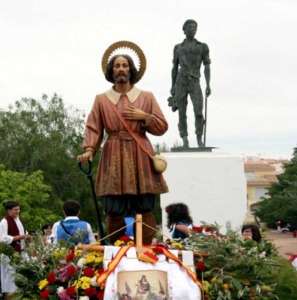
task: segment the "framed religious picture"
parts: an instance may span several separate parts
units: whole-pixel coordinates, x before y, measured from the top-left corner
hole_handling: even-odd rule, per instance
[[[167,300],[168,298],[167,272],[158,270],[146,270],[142,271],[136,270],[138,271],[119,271],[117,275],[117,283],[118,299],[121,300]]]

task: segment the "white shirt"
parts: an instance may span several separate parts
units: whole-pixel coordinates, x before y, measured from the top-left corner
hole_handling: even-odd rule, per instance
[[[12,243],[13,241],[14,236],[8,235],[8,223],[6,219],[4,218],[3,218],[0,223],[0,242],[3,242],[8,245]],[[19,235],[23,235],[26,233],[27,235],[27,232],[24,231],[24,229],[23,225],[20,220],[19,217],[18,217],[13,220],[15,221],[19,231]],[[19,241],[21,244],[21,250],[23,250],[25,246],[25,240],[23,239]]]

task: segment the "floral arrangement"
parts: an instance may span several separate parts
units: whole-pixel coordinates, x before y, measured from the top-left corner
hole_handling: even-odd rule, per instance
[[[39,300],[43,299],[54,300],[71,300],[75,299],[84,300],[98,300],[103,299],[104,293],[104,285],[100,286],[96,281],[97,277],[104,272],[103,267],[103,252],[90,252],[79,250],[75,250],[71,244],[59,244],[56,246],[44,246],[40,235],[36,235],[32,244],[25,247],[28,255],[27,259],[22,259],[18,254],[18,259],[16,259],[16,253],[10,253],[6,251],[7,256],[9,256],[12,264],[16,270],[15,283],[18,288],[17,292],[11,295],[11,298],[17,300]]]
[[[184,240],[169,240],[163,247],[192,250],[201,254],[195,256],[195,264],[198,277],[202,284],[203,291],[202,300],[232,300],[236,299],[247,300],[256,300],[279,299],[275,292],[275,278],[278,274],[280,267],[274,247],[269,243],[257,243],[251,240],[243,240],[237,237],[236,233],[229,228],[225,235],[220,234],[216,226],[206,225],[197,230],[193,230],[191,235]],[[97,279],[103,271],[103,252],[86,252],[61,245],[53,247],[44,247],[38,236],[34,239],[34,244],[27,248],[28,254],[28,260],[21,260],[14,255],[16,274],[15,282],[18,287],[18,292],[14,294],[12,299],[19,300],[38,300],[43,299],[54,300],[96,300],[103,299],[104,291],[104,285],[97,284]],[[123,237],[114,244],[121,247],[133,244],[132,240],[127,237]]]
[[[78,299],[82,300],[97,299],[103,299],[104,291],[103,293],[104,286],[100,286],[97,282],[97,277],[104,272],[102,267],[103,257],[103,252],[86,252],[79,250],[71,250],[71,252],[66,255],[65,259],[60,260],[55,269],[48,274],[45,279],[39,281],[40,299],[54,299],[67,300]]]
[[[202,283],[204,300],[246,299],[253,300],[280,299],[274,292],[275,288],[275,277],[278,274],[280,267],[274,247],[269,242],[259,243],[252,240],[243,240],[237,237],[236,233],[229,229],[225,235],[218,234],[218,229],[214,229],[213,233],[209,230],[207,235],[201,233],[193,230],[191,235],[184,240],[169,241],[170,246],[179,249],[189,249],[204,254],[196,258],[195,266],[198,277]]]

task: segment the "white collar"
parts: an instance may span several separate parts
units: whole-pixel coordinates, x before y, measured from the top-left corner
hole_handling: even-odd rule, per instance
[[[65,217],[64,221],[71,220],[76,220],[80,219],[76,216],[68,216],[66,217]]]
[[[113,87],[106,91],[105,93],[108,98],[116,105],[119,101],[119,100],[122,95],[122,94],[115,91]],[[141,92],[141,90],[134,86],[133,86],[131,90],[127,93],[126,92],[127,97],[131,103],[135,102]]]

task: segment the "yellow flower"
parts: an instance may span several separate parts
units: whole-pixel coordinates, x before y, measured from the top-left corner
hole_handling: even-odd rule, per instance
[[[103,260],[103,255],[99,256],[98,255],[95,259],[95,263],[97,263],[97,264],[102,262]]]
[[[45,280],[41,280],[39,283],[39,289],[41,290],[45,288],[48,284],[48,283],[47,279],[43,279]]]
[[[204,284],[202,285],[207,285],[211,284],[207,281],[205,279],[202,283]]]
[[[73,286],[77,289],[75,290],[81,289],[86,290],[84,289],[90,288],[91,284],[91,278],[84,276],[82,276],[82,277],[75,281],[74,280]]]
[[[56,250],[54,253],[54,256],[56,261],[61,261],[59,260],[65,259],[66,255],[67,257],[68,252],[64,249],[65,250],[61,249],[60,250]]]
[[[85,289],[90,288],[91,278],[84,276],[80,278],[81,286],[82,289]]]
[[[202,284],[203,290],[207,293],[208,292],[210,283],[207,281],[203,281]]]
[[[81,250],[77,250],[77,248],[74,252],[75,256],[79,256],[84,252]]]
[[[77,291],[80,287],[80,282],[77,280],[75,280],[73,284],[73,285],[76,289]]]
[[[176,249],[176,248],[179,249],[183,249],[183,247],[180,243],[174,242],[170,245],[172,245],[172,247]]]
[[[119,240],[117,240],[114,244],[114,246],[120,246],[124,244],[124,242]]]
[[[88,264],[93,263],[95,261],[95,257],[94,253],[89,253],[86,257],[85,259],[87,260],[85,261],[87,265]]]

